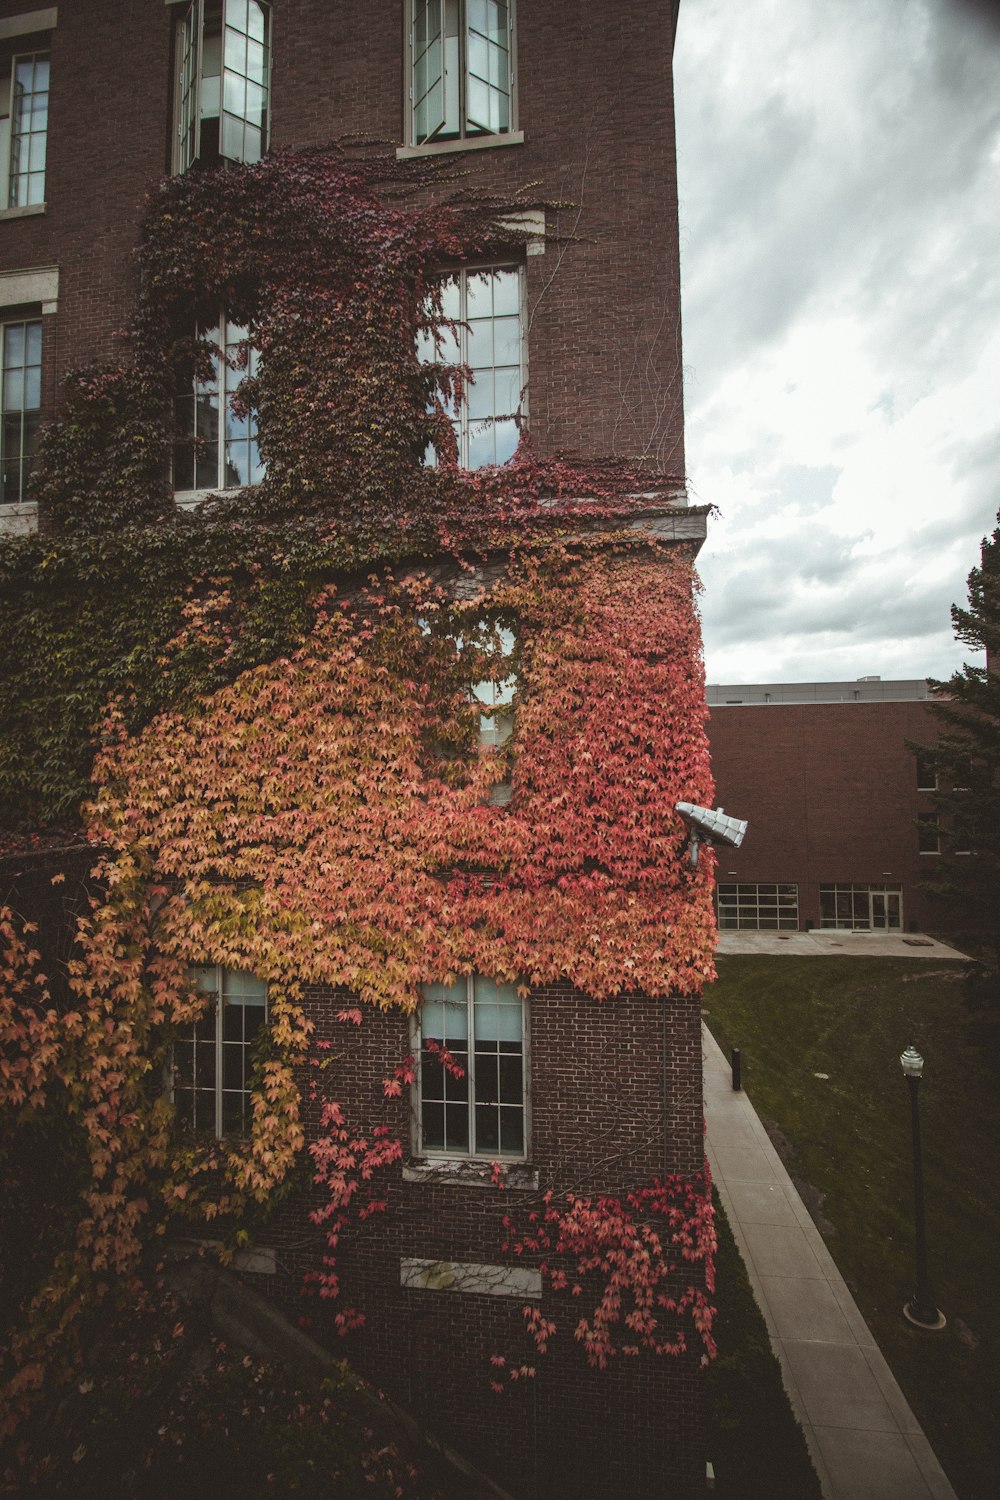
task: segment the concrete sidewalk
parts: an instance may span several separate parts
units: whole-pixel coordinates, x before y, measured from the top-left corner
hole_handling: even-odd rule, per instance
[[[860,930],[856,931],[814,929],[782,933],[755,930],[725,931],[719,933],[717,951],[720,955],[737,954],[778,954],[784,956],[804,956],[901,957],[918,959],[963,960],[966,956],[948,945],[922,934]]]
[[[721,1201],[748,1271],[755,1295],[765,1317],[793,1409],[802,1426],[827,1500],[955,1500],[955,1495],[750,1102],[742,1092],[733,1092],[729,1065],[712,1036],[703,1028],[704,1084],[708,1158]],[[915,1330],[914,1337],[935,1337]]]

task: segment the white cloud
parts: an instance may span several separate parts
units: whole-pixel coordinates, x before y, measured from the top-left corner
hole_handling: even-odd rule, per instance
[[[706,649],[711,680],[947,674],[962,656],[951,637],[948,604],[963,597],[965,577],[996,514],[997,400],[1000,388],[999,194],[996,181],[1000,102],[995,84],[1000,31],[986,31],[971,0],[843,0],[835,7],[821,0],[685,0],[676,60],[690,475],[697,498],[721,507],[702,560]]]

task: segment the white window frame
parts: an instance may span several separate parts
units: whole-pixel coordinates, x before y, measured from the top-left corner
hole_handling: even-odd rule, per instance
[[[466,387],[462,399],[449,415],[456,436],[458,466],[465,469],[491,466],[493,460],[482,460],[470,465],[474,441],[488,431],[495,433],[498,423],[513,419],[521,428],[527,420],[527,318],[525,266],[521,263],[507,261],[464,266],[444,275],[441,281],[458,287],[458,313],[454,330],[442,329],[435,339],[430,333],[422,333],[417,356],[422,360],[465,365],[469,363],[469,346],[472,333],[469,323],[469,282],[501,273],[511,273],[517,276],[518,362],[518,401],[514,412],[497,412],[495,399],[490,416],[470,416],[471,394],[475,388],[475,379]],[[479,366],[483,372],[510,369],[513,365]],[[424,461],[432,465],[438,462],[432,446]],[[508,462],[514,450],[499,462]],[[490,321],[494,323],[499,320],[495,313]]]
[[[904,914],[902,886],[876,883],[840,881],[836,882],[823,882],[819,884],[820,929],[827,931],[877,931],[904,932]],[[840,896],[847,897],[851,906],[851,917],[846,926],[835,910]],[[874,899],[882,898],[885,902],[886,921],[884,926],[876,925],[874,918]],[[824,918],[822,908],[824,895],[833,896],[834,914],[832,919]],[[898,923],[889,923],[889,903],[894,899],[897,903]],[[859,920],[858,911],[859,902],[862,907],[862,915]]]
[[[941,828],[939,816],[935,813],[925,813],[918,816],[917,821],[918,852],[921,857],[939,855],[941,851]],[[929,848],[920,847],[925,838],[929,844],[931,834],[933,834],[934,848]]]
[[[235,392],[244,379],[256,374],[258,355],[251,341],[250,330],[232,323],[224,311],[220,311],[217,324],[211,329],[196,328],[196,337],[211,341],[219,351],[213,357],[217,372],[216,389],[218,420],[215,469],[217,483],[182,489],[174,487],[175,504],[185,508],[196,505],[210,495],[252,486],[255,482],[251,477],[245,484],[227,484],[227,443],[244,440],[226,439],[226,416]],[[213,392],[201,382],[194,381],[190,390],[176,391],[175,396],[175,425],[177,425],[177,402],[193,400],[193,411],[196,425],[198,392],[210,398]],[[232,369],[225,356],[225,350],[246,344],[249,351],[246,369]],[[253,409],[248,418],[248,443],[256,443],[258,439],[256,413]],[[181,435],[188,443],[195,436],[190,430]],[[235,340],[230,336],[237,329],[244,335]],[[219,340],[210,338],[217,331]]]
[[[799,921],[798,885],[794,882],[724,882],[718,882],[716,890],[719,931],[757,930],[762,931],[798,931]],[[769,919],[763,924],[762,915]]]
[[[197,1089],[196,1054],[198,1046],[213,1045],[215,1061],[214,1092],[214,1116],[210,1125],[215,1138],[222,1139],[227,1133],[224,1129],[224,1104],[226,1095],[238,1094],[242,1101],[243,1135],[248,1121],[252,1091],[249,1086],[238,1089],[226,1088],[224,1084],[225,1048],[240,1046],[247,1055],[254,1043],[229,1041],[224,1037],[224,1013],[227,1003],[225,992],[227,976],[262,989],[264,1014],[262,1025],[266,1027],[269,1020],[269,1007],[266,985],[247,971],[233,970],[221,965],[205,965],[194,970],[191,975],[200,993],[215,997],[215,1033],[213,1042],[200,1038],[195,1042],[195,1027],[200,1023],[192,1023],[190,1037],[184,1040],[192,1045],[192,1083],[190,1088],[177,1086],[176,1044],[170,1070],[170,1099],[176,1108],[179,1094],[191,1095],[193,1125],[196,1133],[209,1127],[198,1122],[198,1095],[209,1091]],[[213,977],[211,984],[205,982],[208,975]],[[244,1067],[243,1076],[245,1081],[248,1069]],[[240,1003],[229,999],[230,1006]]]
[[[469,67],[469,0],[407,0],[405,11],[406,145],[402,154],[442,152],[523,142],[523,137],[518,129],[516,0],[507,0],[507,124],[496,129],[478,127],[468,119]],[[416,25],[418,13],[427,6],[439,12],[439,34],[443,39],[446,27],[446,9],[453,7],[458,11],[458,60],[452,60],[451,70],[442,59],[443,97],[447,87],[447,73],[452,72],[452,88],[455,93],[455,129],[445,131],[447,103],[442,103],[442,122],[417,140],[417,124],[416,71],[418,60]]]
[[[6,515],[13,509],[27,506],[27,482],[34,464],[35,453],[31,454],[26,468],[23,456],[25,419],[30,414],[41,415],[41,382],[43,366],[44,344],[43,322],[40,316],[4,317],[0,325],[0,467],[6,464],[3,435],[8,417],[19,415],[21,438],[19,446],[22,450],[17,462],[19,466],[17,493],[9,495],[0,492],[0,508]],[[25,344],[25,358],[19,368],[22,380],[21,404],[7,411],[7,342],[9,330],[19,327],[24,330]],[[24,401],[24,376],[27,370],[35,368],[39,371],[39,402],[37,406],[25,406]],[[26,363],[28,329],[38,329],[39,357],[37,365]],[[37,442],[37,422],[34,442]]]
[[[515,716],[514,702],[519,685],[517,673],[509,672],[505,677],[485,679],[474,684],[471,690],[472,700],[480,706],[479,740],[480,754],[501,753],[513,735]],[[495,783],[490,789],[489,804],[495,806],[506,806],[512,799],[512,787],[510,779]],[[512,657],[516,646],[515,633],[508,627],[489,622],[499,639],[504,658]]]
[[[452,1102],[461,1107],[460,1095],[464,1086],[468,1126],[466,1146],[428,1145],[424,1137],[424,1104],[441,1102],[434,1099],[425,1101],[423,1095],[424,1056],[424,1005],[442,999],[441,995],[428,993],[412,1019],[412,1041],[416,1080],[412,1093],[413,1146],[415,1155],[428,1161],[526,1162],[530,1146],[530,1072],[528,1008],[525,998],[519,998],[520,1022],[521,1093],[522,1148],[518,1151],[489,1148],[478,1149],[476,1107],[500,1106],[499,1100],[478,1100],[476,1089],[476,982],[485,978],[480,975],[460,976],[451,988],[454,993],[446,1003],[466,1006],[468,1051],[464,1078],[457,1080],[445,1072],[456,1095]],[[427,985],[425,991],[445,991],[445,986]]]
[[[46,212],[46,190],[37,201],[18,204],[11,201],[11,194],[16,177],[20,175],[13,172],[13,128],[17,66],[30,60],[34,66],[43,61],[51,68],[51,56],[47,47],[15,54],[11,59],[9,73],[2,82],[7,94],[3,104],[4,113],[0,118],[0,212],[5,216],[13,217]],[[48,128],[48,103],[46,109],[46,128],[44,133],[47,154]],[[47,165],[41,170],[47,191]],[[50,94],[50,84],[45,89],[47,102]],[[35,132],[40,137],[44,132]]]
[[[236,10],[245,11],[247,0],[220,0],[219,74],[211,73],[212,89],[206,90],[205,61],[205,0],[189,0],[175,22],[174,109],[174,135],[172,169],[175,174],[183,174],[199,161],[202,146],[201,129],[203,120],[218,120],[218,161],[251,163],[259,160],[268,149],[270,133],[272,5],[265,0],[249,0],[261,7],[264,23],[264,82],[260,86],[232,65],[227,66],[227,29],[235,36],[246,35]],[[250,85],[262,88],[264,100],[259,153],[247,152],[247,90]],[[225,117],[243,122],[243,145],[241,150],[227,150]],[[243,96],[242,107],[226,108],[240,92]]]
[[[931,761],[934,752],[929,747],[915,751],[916,771],[916,788],[918,792],[932,792],[938,789],[938,774],[936,766]]]

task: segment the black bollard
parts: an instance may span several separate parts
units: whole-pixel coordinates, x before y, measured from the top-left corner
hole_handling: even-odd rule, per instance
[[[731,1052],[732,1088],[735,1091],[741,1091],[741,1058],[740,1049],[734,1047]]]

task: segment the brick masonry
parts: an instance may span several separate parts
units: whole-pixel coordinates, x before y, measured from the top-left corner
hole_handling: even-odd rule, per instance
[[[905,741],[934,745],[940,730],[926,701],[869,703],[734,705],[713,709],[708,727],[718,802],[732,815],[748,819],[750,827],[740,850],[719,849],[718,880],[738,882],[796,882],[799,887],[799,925],[819,925],[819,884],[834,882],[884,883],[903,887],[903,925],[911,931],[933,926],[942,914],[932,898],[920,890],[920,882],[934,877],[935,855],[919,853],[915,818],[933,810],[926,797],[917,792],[916,762]]]
[[[547,214],[547,228],[566,240],[527,260],[530,422],[539,451],[643,457],[675,475],[683,472],[679,275],[671,61],[672,6],[608,6],[605,0],[522,0],[517,13],[520,144],[453,154],[454,188],[480,188],[529,204],[544,199],[566,205]],[[174,11],[161,0],[90,0],[58,7],[58,25],[48,38],[52,55],[48,171],[44,214],[0,218],[0,271],[59,266],[59,312],[45,321],[45,413],[52,414],[59,378],[69,368],[122,355],[118,331],[127,323],[135,294],[132,255],[146,193],[170,168]],[[402,0],[280,0],[273,6],[272,144],[298,148],[361,135],[393,155],[404,133],[404,25]],[[44,46],[46,37],[20,36],[0,43],[0,67],[8,73],[12,54]],[[29,0],[0,0],[0,21],[27,13]]]
[[[306,1219],[310,1199],[295,1196],[282,1203],[260,1238],[276,1248],[280,1274],[264,1281],[280,1303],[311,1318],[318,1333],[339,1306],[358,1306],[367,1325],[340,1345],[355,1366],[520,1496],[557,1497],[685,1494],[704,1484],[704,1437],[697,1335],[687,1357],[618,1359],[607,1372],[590,1371],[572,1333],[586,1300],[545,1292],[541,1306],[560,1328],[543,1358],[524,1333],[521,1298],[400,1286],[400,1261],[413,1259],[495,1265],[524,1263],[503,1250],[502,1215],[524,1213],[547,1189],[616,1194],[665,1172],[696,1173],[704,1162],[699,1001],[674,997],[662,1002],[635,995],[600,1003],[568,988],[543,988],[530,998],[530,1165],[538,1174],[538,1191],[403,1180],[400,1167],[387,1170],[389,1208],[344,1236],[340,1261],[344,1292],[337,1303],[301,1299],[301,1276],[318,1263],[323,1241]],[[381,1082],[411,1048],[406,1016],[366,1011],[360,1030],[334,1019],[349,996],[312,990],[307,1009],[335,1061],[322,1077],[353,1127],[388,1124],[409,1149],[410,1100],[384,1101]],[[537,1376],[497,1395],[490,1390],[493,1353],[537,1366]],[[315,1132],[319,1102],[307,1106],[308,1133]]]
[[[584,0],[521,0],[517,15],[518,126],[524,142],[454,154],[448,190],[478,188],[526,206],[549,200],[546,251],[526,257],[530,426],[538,452],[628,456],[679,476],[683,473],[679,268],[671,58],[675,6]],[[504,1202],[493,1188],[405,1181],[396,1168],[387,1213],[371,1219],[343,1253],[346,1296],[366,1312],[367,1328],[343,1349],[375,1380],[526,1497],[676,1495],[704,1486],[704,1442],[698,1358],[620,1360],[605,1374],[590,1372],[571,1336],[575,1303],[566,1308],[539,1375],[499,1399],[489,1391],[491,1353],[531,1354],[516,1299],[467,1292],[443,1293],[399,1285],[402,1258],[497,1263]],[[43,417],[54,414],[64,372],[93,361],[117,361],[136,292],[133,255],[146,194],[171,168],[174,8],[160,0],[69,0],[52,34],[0,40],[0,80],[18,52],[52,49],[45,212],[0,216],[0,273],[59,267],[58,310],[44,317]],[[545,1187],[609,1193],[645,1182],[658,1171],[696,1172],[703,1162],[698,1000],[629,998],[602,1005],[566,989],[545,989],[531,999],[531,1161]],[[272,146],[301,148],[359,135],[392,157],[404,142],[404,17],[402,0],[277,0],[273,7]],[[353,1123],[368,1126],[384,1119],[408,1131],[408,1103],[385,1104],[380,1082],[409,1050],[407,1018],[367,1013],[360,1033],[334,1021],[344,997],[315,992],[309,1002],[319,1035],[334,1041],[336,1091]],[[299,1309],[298,1282],[321,1248],[301,1196],[275,1205],[267,1237],[280,1251],[281,1274],[266,1284],[275,1297]],[[42,871],[17,871],[19,904],[53,909]],[[0,0],[0,23],[27,14],[32,0]],[[44,944],[59,960],[62,940],[55,917]],[[79,907],[86,900],[82,869],[69,898]],[[24,317],[26,308],[6,305],[0,317]]]

